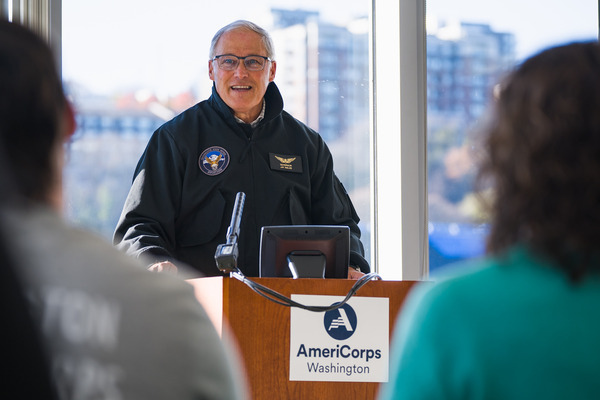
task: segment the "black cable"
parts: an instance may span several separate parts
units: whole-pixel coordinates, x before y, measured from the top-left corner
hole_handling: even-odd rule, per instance
[[[245,277],[243,273],[239,271],[231,272],[231,276],[234,277],[247,285],[255,292],[263,297],[280,305],[291,307],[295,307],[314,312],[325,312],[334,310],[346,304],[353,295],[363,286],[372,279],[382,279],[377,273],[369,273],[362,276],[357,280],[348,293],[343,301],[329,306],[308,306],[297,302],[271,289],[249,279]]]

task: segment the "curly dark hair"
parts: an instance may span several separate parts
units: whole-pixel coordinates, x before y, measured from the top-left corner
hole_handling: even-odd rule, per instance
[[[499,254],[516,244],[524,244],[537,253],[549,258],[568,273],[572,280],[577,281],[593,269],[600,270],[599,256],[600,226],[600,44],[596,42],[576,42],[548,49],[528,59],[515,69],[501,86],[498,97],[485,140],[486,155],[479,169],[478,183],[492,183],[494,194],[490,204],[491,230],[487,244],[488,253]]]
[[[56,164],[54,147],[62,143],[62,123],[67,102],[51,50],[41,38],[28,29],[16,23],[0,20],[0,144],[5,150],[5,164],[11,171],[18,194],[27,199],[37,201],[46,201],[50,190],[55,185],[56,173]]]

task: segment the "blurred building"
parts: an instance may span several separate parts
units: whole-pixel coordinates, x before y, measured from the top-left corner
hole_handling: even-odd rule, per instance
[[[489,25],[463,22],[438,23],[434,20],[428,20],[427,31],[427,144],[429,240],[429,259],[430,273],[445,264],[483,254],[485,237],[488,231],[486,224],[476,218],[482,214],[473,196],[475,171],[471,150],[476,149],[481,121],[493,99],[494,88],[515,63],[515,37],[512,33],[495,32]]]
[[[369,129],[369,25],[366,17],[353,22],[347,26],[339,26],[320,20],[318,12],[279,9],[273,8],[272,12],[274,21],[271,33],[277,53],[276,58],[278,64],[277,81],[284,97],[286,110],[318,132],[329,143],[351,133],[352,128],[360,124],[365,130],[360,133],[368,137]]]
[[[492,98],[494,86],[506,71],[515,64],[515,38],[513,34],[493,31],[489,25],[462,22],[440,23],[428,21],[427,30],[427,103],[428,115],[452,118],[459,116],[466,126],[475,122],[484,112]]]

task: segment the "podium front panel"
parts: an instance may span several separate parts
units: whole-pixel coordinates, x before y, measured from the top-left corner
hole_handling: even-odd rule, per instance
[[[251,392],[251,399],[375,399],[379,386],[378,382],[333,382],[289,381],[290,333],[290,308],[273,302],[259,295],[244,283],[234,278],[211,277],[189,280],[194,286],[198,297],[215,323],[219,331],[234,338],[240,351]],[[344,279],[300,279],[278,278],[250,278],[251,280],[278,292],[287,297],[296,294],[346,296],[355,281]],[[354,296],[389,297],[389,339],[396,317],[407,294],[416,281],[369,281]]]

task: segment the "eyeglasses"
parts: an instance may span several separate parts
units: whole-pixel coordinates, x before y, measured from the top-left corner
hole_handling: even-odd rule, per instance
[[[243,60],[246,69],[250,71],[259,71],[263,70],[267,61],[273,61],[269,58],[264,56],[256,55],[251,55],[243,57],[239,57],[234,55],[227,54],[223,55],[219,55],[215,56],[212,60],[217,60],[220,69],[228,71],[236,70],[238,68],[240,60]]]

